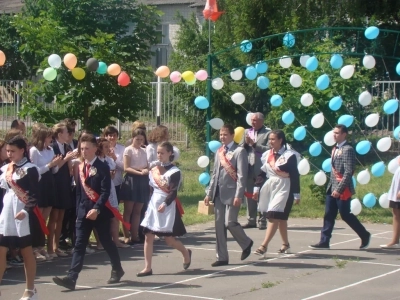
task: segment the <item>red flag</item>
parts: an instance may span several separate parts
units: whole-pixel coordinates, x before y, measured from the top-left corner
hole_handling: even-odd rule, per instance
[[[215,22],[215,20],[216,22],[223,12],[219,12],[218,9],[216,0],[207,0],[205,7],[205,8],[203,11],[203,15],[205,19],[209,19]]]

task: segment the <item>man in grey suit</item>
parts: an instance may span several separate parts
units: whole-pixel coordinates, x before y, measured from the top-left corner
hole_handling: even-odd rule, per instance
[[[246,151],[233,141],[234,135],[234,128],[230,125],[224,125],[220,130],[220,139],[223,145],[215,154],[214,168],[209,186],[204,199],[205,205],[209,205],[212,200],[214,202],[215,218],[216,242],[217,261],[211,264],[214,267],[228,265],[229,261],[227,246],[227,228],[242,249],[241,261],[245,259],[250,255],[253,242],[245,233],[238,221],[238,216],[245,190],[248,161]]]
[[[268,145],[268,137],[270,130],[264,126],[264,114],[257,112],[252,114],[251,120],[252,128],[246,130],[241,145],[246,149],[248,157],[248,175],[246,185],[246,191],[252,194],[253,192],[255,180],[259,174],[262,166],[261,158],[262,154],[270,148]],[[256,228],[257,218],[257,202],[251,198],[247,198],[247,210],[248,222],[241,227],[245,228]],[[266,229],[266,218],[260,215],[259,226],[259,230]]]

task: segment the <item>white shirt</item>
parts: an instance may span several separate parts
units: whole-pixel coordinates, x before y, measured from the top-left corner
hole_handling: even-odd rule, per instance
[[[346,140],[345,140],[341,143],[336,145],[337,148],[335,149],[334,156],[335,157],[338,150],[340,150],[341,146],[342,148],[343,146],[346,142]]]
[[[40,151],[34,146],[33,145],[30,149],[30,159],[32,163],[36,165],[39,169],[39,174],[43,174],[50,170],[49,169],[48,165],[53,159],[55,155],[53,149],[50,147],[41,151]],[[52,168],[52,174],[57,173],[58,169],[58,166]]]
[[[123,176],[124,168],[123,159],[125,148],[123,145],[117,143],[115,147],[114,148],[114,152],[117,158],[115,161],[116,165],[116,172],[113,181],[114,185],[117,186],[121,185],[123,181]]]
[[[147,161],[150,163],[158,160],[157,157],[157,143],[149,143],[146,147]]]
[[[87,161],[85,158],[85,164],[90,164],[88,165],[93,166],[93,164],[97,158],[97,156],[95,156],[91,161]]]
[[[62,155],[65,155],[65,151],[64,144],[60,143],[57,139],[56,142],[57,143],[59,148]]]
[[[227,151],[229,151],[229,149],[233,146],[234,142],[235,141],[231,141],[228,145],[224,145],[224,147],[227,147]]]

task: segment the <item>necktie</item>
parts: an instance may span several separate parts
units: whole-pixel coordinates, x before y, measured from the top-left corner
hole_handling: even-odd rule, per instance
[[[274,154],[275,162],[280,156],[280,154],[278,152],[274,152]]]
[[[335,148],[334,156],[336,157],[339,149],[341,148],[339,147],[336,145],[335,144],[334,150]]]
[[[227,153],[229,149],[228,146],[224,145],[226,146],[224,146],[225,154]]]
[[[85,173],[86,179],[89,175],[90,171],[90,166],[91,168],[90,164],[86,164],[86,168]]]

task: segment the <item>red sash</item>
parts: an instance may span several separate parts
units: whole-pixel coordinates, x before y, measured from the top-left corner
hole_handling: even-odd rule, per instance
[[[18,199],[22,201],[25,205],[28,203],[29,197],[27,192],[23,189],[12,179],[13,169],[13,165],[11,162],[8,166],[6,173],[6,178],[7,182],[14,192]],[[50,234],[46,225],[46,221],[43,217],[37,205],[36,204],[33,210],[34,214],[36,215],[40,225],[42,232],[46,235]]]
[[[155,167],[151,170],[153,178],[155,182],[160,189],[166,193],[170,193],[169,187],[165,181],[161,179],[161,175],[158,167]],[[179,199],[177,198],[175,198],[176,205],[181,217],[184,213],[184,210],[182,205]]]
[[[335,151],[336,148],[333,148],[332,153],[331,162],[332,168],[335,178],[338,182],[341,182],[343,178],[343,174],[339,173],[334,167],[333,162]],[[340,200],[346,200],[350,199],[352,195],[350,190],[349,187],[346,187],[343,192],[344,193],[340,194]]]
[[[79,171],[80,179],[82,186],[86,194],[90,200],[96,203],[100,196],[98,195],[96,191],[95,191],[85,183],[85,176],[83,172],[84,164],[85,163],[81,163],[79,167]],[[127,229],[130,230],[130,223],[124,222],[123,217],[120,213],[116,208],[111,206],[109,200],[107,200],[105,205],[113,214],[118,220],[122,222],[123,226]]]
[[[237,181],[237,172],[230,162],[226,157],[223,145],[218,151],[218,154],[221,165],[229,175],[236,183]],[[245,192],[244,195],[245,197],[249,198],[253,198],[253,194],[249,192]]]
[[[277,170],[275,168],[276,161],[273,150],[271,149],[267,159],[267,162],[278,176],[285,178],[289,178],[290,177],[289,173],[283,171]],[[281,159],[285,159],[281,156],[278,160]]]

